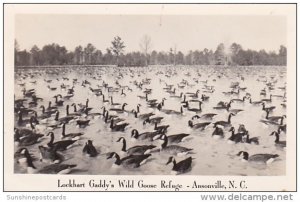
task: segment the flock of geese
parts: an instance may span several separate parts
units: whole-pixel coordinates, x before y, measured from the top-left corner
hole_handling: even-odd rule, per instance
[[[274,145],[279,149],[285,149],[287,141],[282,141],[281,137],[286,135],[286,114],[274,115],[279,108],[286,109],[286,86],[278,86],[278,79],[284,78],[286,72],[280,72],[276,75],[256,75],[258,82],[265,85],[257,95],[250,94],[248,90],[251,86],[243,86],[245,78],[237,71],[235,79],[222,94],[226,97],[226,100],[219,100],[214,107],[208,109],[208,103],[212,102],[212,97],[216,91],[218,79],[229,77],[225,71],[218,71],[202,72],[197,69],[194,73],[186,71],[178,82],[171,79],[177,76],[181,70],[177,67],[165,67],[149,69],[145,68],[124,68],[110,67],[104,68],[87,67],[61,68],[16,71],[15,76],[18,89],[15,93],[14,106],[15,119],[14,136],[16,165],[24,169],[29,173],[66,174],[71,172],[78,165],[65,163],[64,157],[71,147],[81,147],[82,153],[92,159],[103,154],[112,163],[112,167],[123,167],[129,169],[135,169],[153,160],[153,154],[164,154],[170,156],[165,160],[165,164],[172,164],[170,171],[175,174],[187,173],[191,170],[196,159],[201,158],[193,149],[184,146],[186,141],[192,141],[193,136],[185,130],[176,134],[170,134],[169,129],[176,127],[204,133],[209,127],[213,128],[213,132],[206,135],[229,144],[248,144],[261,145],[260,136],[274,136]],[[85,131],[96,118],[109,135],[122,134],[117,140],[121,150],[102,153]],[[272,133],[253,136],[242,122],[237,128],[232,124],[231,119],[238,121],[241,114],[245,112],[243,108],[245,104],[262,111],[265,117],[257,121],[266,126],[274,129]],[[236,155],[243,161],[268,164],[275,160],[279,155],[275,153],[262,153],[250,155],[247,151],[236,151]],[[74,103],[73,96],[79,96],[78,87],[91,95],[85,99],[85,103]],[[149,88],[154,79],[147,77],[147,71],[152,71],[159,79],[158,89]],[[184,122],[179,126],[169,124],[167,121],[189,116],[188,122]],[[53,97],[41,96],[33,86],[49,91]],[[180,106],[178,110],[167,108],[165,102],[171,99],[176,106]],[[82,72],[77,78],[63,77],[74,70]],[[134,119],[139,126],[144,128],[143,133],[131,124],[129,120]],[[128,102],[134,99],[137,103],[136,107],[129,109]],[[114,82],[107,82],[106,75],[112,72]],[[153,91],[163,92],[164,97],[154,97]],[[34,148],[38,149],[40,156],[36,157],[30,151]],[[225,114],[228,118],[224,120],[215,119],[220,114]],[[89,105],[92,100],[97,100],[98,106],[93,108]],[[280,100],[281,105],[273,105],[273,98]],[[136,143],[133,147],[128,147],[129,140]],[[123,85],[125,78],[129,81],[129,85]],[[36,161],[44,167],[35,167]],[[242,108],[232,108],[238,104]],[[68,132],[73,131],[76,126],[78,132]],[[260,100],[251,100],[259,96]],[[101,139],[101,131],[97,131]],[[177,158],[184,159],[176,162]],[[121,98],[116,101],[116,97]]]

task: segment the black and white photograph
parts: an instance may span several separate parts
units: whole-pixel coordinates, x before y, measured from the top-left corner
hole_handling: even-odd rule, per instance
[[[125,5],[131,9],[127,12],[124,5],[97,5],[92,11],[63,13],[39,12],[15,12],[12,25],[14,32],[10,38],[10,66],[6,66],[12,76],[6,78],[13,78],[5,88],[10,100],[9,109],[5,109],[11,116],[9,127],[5,127],[5,145],[12,153],[5,155],[5,162],[14,162],[8,172],[14,175],[34,174],[36,180],[41,176],[103,176],[192,176],[199,179],[210,176],[257,177],[273,177],[295,175],[295,165],[287,162],[294,161],[296,132],[294,120],[295,102],[295,49],[288,45],[296,39],[289,31],[289,27],[295,28],[289,17],[280,13],[282,6],[284,11],[294,10],[292,5],[273,5],[273,13],[242,14],[248,5],[238,5],[243,9],[235,9],[235,5],[231,5],[232,15],[218,12],[224,5],[153,5],[154,15],[147,11],[147,5]],[[120,8],[120,12],[96,12],[100,7]],[[198,12],[195,7],[207,7],[206,13]]]

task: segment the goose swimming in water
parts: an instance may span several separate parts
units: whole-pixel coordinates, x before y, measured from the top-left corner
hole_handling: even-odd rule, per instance
[[[114,119],[111,119],[110,127],[112,131],[125,131],[125,129],[129,124],[130,123],[126,123],[118,124],[114,125]]]
[[[123,166],[127,168],[137,168],[146,163],[146,161],[151,155],[152,154],[137,155],[133,155],[127,156],[121,159],[119,155],[117,153],[113,152],[112,152],[108,154],[107,159],[114,158],[115,158],[115,163],[114,161],[113,167],[118,167],[122,165]]]
[[[154,130],[159,131],[162,133],[165,133],[170,126],[171,125],[164,125],[158,126],[158,124],[159,123],[155,122]]]
[[[231,127],[229,131],[230,132],[232,132],[231,136],[229,137],[227,143],[230,144],[235,144],[243,142],[243,137],[245,133],[239,133],[235,134],[235,130],[234,127]]]
[[[120,137],[117,141],[118,142],[122,142],[122,147],[121,152],[122,154],[133,155],[141,155],[145,154],[150,153],[152,149],[156,147],[157,146],[151,145],[140,145],[134,146],[130,148],[126,148],[126,141],[124,137]]]
[[[71,147],[77,140],[65,140],[54,142],[54,133],[52,132],[50,132],[46,135],[49,136],[49,134],[51,138],[49,143],[48,144],[47,143],[48,147],[56,148],[58,152],[59,151],[63,151]]]
[[[196,129],[205,130],[207,126],[208,127],[211,123],[212,122],[204,122],[195,124],[194,125],[192,120],[191,120],[188,121],[188,126],[194,129]]]
[[[191,152],[193,149],[188,148],[177,145],[168,145],[168,137],[166,135],[162,135],[160,138],[161,141],[162,139],[162,142],[160,151],[162,152],[166,152],[172,155],[183,156],[184,156]]]
[[[182,133],[178,133],[180,134],[176,134],[167,136],[168,142],[169,143],[177,143],[184,142],[190,135],[191,134]],[[153,139],[154,140],[161,139],[164,134],[160,134],[156,135]]]
[[[74,164],[52,164],[44,167],[38,170],[34,165],[32,161],[32,158],[29,153],[27,149],[26,148],[21,151],[21,153],[26,157],[23,159],[19,159],[19,163],[21,161],[25,162],[27,170],[27,173],[32,174],[36,173],[45,174],[67,174],[71,172],[73,170],[71,169],[77,166]]]
[[[66,124],[64,123],[62,127],[62,134],[61,139],[66,139],[77,140],[81,138],[79,137],[85,134],[83,133],[70,133],[66,134],[65,129],[66,131],[65,127],[66,129]]]
[[[262,106],[262,110],[266,111],[267,112],[273,111],[276,107],[274,106],[267,107],[265,106],[265,102],[263,102],[261,103],[263,107]]]
[[[209,119],[209,120],[213,119],[214,115],[215,116],[219,114],[211,113],[206,113],[208,114],[204,114],[200,116],[198,115],[194,115],[192,118],[192,120],[197,119]]]
[[[249,153],[244,151],[240,151],[237,155],[237,156],[241,156],[243,157],[242,161],[247,162],[262,163],[268,164],[272,163],[275,159],[276,158],[280,156],[277,154],[257,154],[249,156]]]
[[[18,146],[29,146],[37,143],[40,142],[41,138],[45,135],[41,134],[33,133],[31,134],[29,134],[25,136],[15,135],[14,137],[15,145]]]
[[[56,151],[56,149],[54,146],[53,148],[45,147],[41,145],[39,145],[38,148],[39,148],[40,156],[40,161],[45,162],[51,161],[49,162],[54,163],[59,163],[61,162],[61,158]]]
[[[192,161],[192,157],[189,157],[177,163],[174,157],[169,157],[169,159],[167,163],[165,164],[167,165],[172,162],[173,163],[173,167],[171,173],[172,174],[176,174],[174,175],[185,173],[191,170]]]
[[[283,121],[283,119],[286,118],[286,115],[280,116],[273,116],[269,117],[269,113],[267,110],[266,115],[266,117],[265,118],[270,121],[277,122],[278,122],[280,119],[282,123]]]
[[[270,94],[270,98],[268,99],[261,99],[262,102],[272,102],[272,94]]]
[[[231,125],[231,117],[236,115],[232,113],[230,113],[228,117],[228,120],[226,121],[218,121],[214,123],[214,126],[218,125],[224,127],[225,128],[226,127],[230,127]]]
[[[224,138],[224,133],[223,129],[218,127],[218,125],[216,125],[214,130],[212,134],[212,137],[215,139],[219,139]]]
[[[280,139],[279,135],[277,131],[273,131],[270,135],[270,136],[275,135],[276,139],[275,140],[275,146],[281,147],[284,148],[286,147],[286,141],[280,141]]]
[[[82,152],[85,154],[86,154],[90,157],[95,157],[99,154],[95,147],[94,146],[92,142],[92,140],[88,140],[85,144],[85,145]]]
[[[125,103],[124,103],[121,108],[110,108],[109,111],[114,111],[118,113],[122,113],[125,112],[125,106],[129,104]]]
[[[148,132],[139,133],[137,129],[133,129],[131,132],[131,138],[139,140],[148,140],[153,141],[153,138],[159,134],[160,134],[160,131]]]

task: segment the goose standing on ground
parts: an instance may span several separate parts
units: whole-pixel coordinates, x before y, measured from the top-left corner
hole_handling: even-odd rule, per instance
[[[108,154],[107,159],[114,158],[115,158],[115,163],[114,161],[113,167],[118,167],[122,165],[127,168],[137,168],[146,163],[146,161],[151,155],[152,154],[138,155],[133,155],[125,157],[121,159],[119,155],[117,153],[113,152],[112,152]]]
[[[249,156],[249,153],[244,151],[240,151],[237,155],[237,156],[241,156],[243,157],[242,161],[247,162],[262,163],[268,164],[272,163],[275,159],[276,158],[280,156],[277,154],[257,154]]]
[[[121,152],[123,155],[126,154],[129,156],[130,155],[141,155],[145,154],[150,153],[152,149],[156,147],[157,146],[151,145],[138,145],[130,148],[126,148],[126,141],[124,137],[120,137],[117,141],[118,142],[122,142],[122,147]]]
[[[32,158],[29,153],[27,149],[26,148],[21,151],[21,152],[25,157],[24,159],[20,159],[19,161],[23,161],[26,163],[27,173],[32,174],[36,173],[47,174],[67,174],[71,172],[73,170],[71,169],[77,166],[74,164],[52,164],[44,167],[39,170],[35,167],[32,161]]]
[[[193,149],[188,148],[177,145],[168,145],[168,137],[166,135],[162,135],[160,138],[161,141],[162,139],[162,142],[160,151],[162,152],[166,152],[172,155],[183,156],[184,156],[191,152]]]
[[[167,163],[165,164],[167,165],[172,162],[173,163],[173,167],[171,173],[172,174],[176,174],[174,175],[185,173],[191,170],[192,161],[192,157],[188,157],[188,158],[181,161],[177,163],[174,157],[169,157],[169,159]]]

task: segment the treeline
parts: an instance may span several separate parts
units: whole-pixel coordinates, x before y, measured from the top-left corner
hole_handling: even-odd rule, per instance
[[[68,50],[63,46],[54,43],[46,45],[40,48],[35,45],[29,50],[20,50],[17,41],[15,41],[15,66],[32,66],[55,65],[108,65],[131,66],[162,65],[172,64],[175,65],[179,64],[182,65],[242,65],[286,65],[287,50],[285,46],[280,46],[277,54],[275,51],[267,52],[264,50],[257,51],[251,50],[244,50],[241,45],[234,43],[228,48],[226,49],[223,43],[218,45],[215,51],[209,49],[190,51],[185,55],[181,51],[177,51],[176,48],[172,48],[167,52],[149,50],[150,45],[149,40],[147,46],[140,46],[149,48],[134,52],[124,53],[125,46],[120,37],[115,37],[112,43],[112,47],[108,48],[103,52],[90,43],[84,47],[78,46],[72,51]]]

